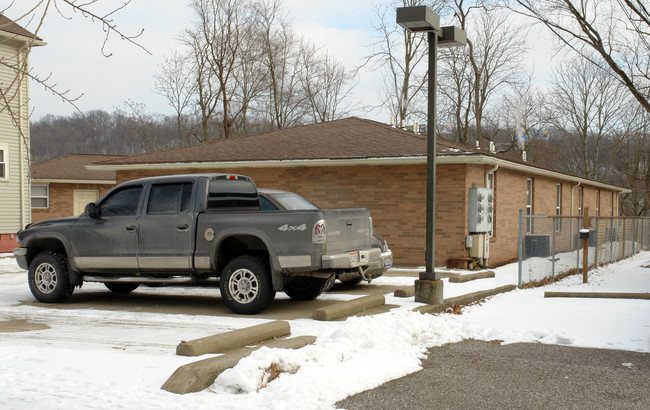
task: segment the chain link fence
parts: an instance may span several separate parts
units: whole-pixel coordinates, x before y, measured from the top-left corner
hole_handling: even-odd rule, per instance
[[[583,227],[583,218],[539,215],[525,215],[520,210],[519,221],[519,270],[518,287],[535,284],[549,282],[557,278],[582,271],[583,261],[583,241],[578,233]],[[650,217],[590,217],[587,258],[589,269],[602,265],[618,261],[631,256],[641,251],[650,249]]]

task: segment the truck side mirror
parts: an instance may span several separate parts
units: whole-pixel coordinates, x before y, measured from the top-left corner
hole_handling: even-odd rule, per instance
[[[95,203],[88,203],[85,208],[85,209],[84,213],[90,217],[92,218],[96,218],[97,216]]]

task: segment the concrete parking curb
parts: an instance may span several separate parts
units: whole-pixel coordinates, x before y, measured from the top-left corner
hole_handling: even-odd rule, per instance
[[[182,366],[177,369],[161,387],[161,389],[178,394],[183,394],[197,392],[205,389],[212,385],[217,377],[225,370],[233,367],[242,359],[261,347],[293,349],[298,349],[314,342],[317,337],[311,336],[301,336],[296,338],[273,340],[267,341],[257,346],[229,352],[222,356],[205,359]]]
[[[330,321],[342,318],[385,304],[385,297],[382,293],[373,295],[362,297],[321,308],[314,310],[313,319],[323,321]]]
[[[559,297],[570,298],[597,298],[620,299],[641,299],[650,300],[650,293],[639,293],[617,292],[559,292],[547,291],[543,294],[545,298]]]
[[[290,324],[285,321],[273,321],[270,322],[246,328],[240,329],[189,341],[182,341],[177,347],[176,354],[183,356],[197,356],[210,353],[222,353],[240,347],[257,343],[264,340],[290,335]]]
[[[506,285],[497,288],[484,290],[479,291],[446,299],[444,299],[443,303],[438,305],[427,305],[418,307],[412,310],[422,313],[439,313],[450,307],[457,305],[461,305],[471,303],[492,296],[502,293],[508,292],[516,289],[516,285]]]
[[[494,278],[496,273],[492,271],[484,271],[468,274],[450,276],[449,281],[451,283],[462,283],[477,279]]]
[[[413,297],[415,293],[415,288],[414,286],[410,286],[408,287],[404,287],[400,289],[396,289],[394,292],[394,297],[398,297],[403,298]]]

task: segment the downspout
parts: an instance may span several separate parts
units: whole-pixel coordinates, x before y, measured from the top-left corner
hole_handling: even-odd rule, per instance
[[[488,183],[489,183],[488,179],[488,175],[491,173],[492,173],[496,172],[499,167],[499,164],[497,164],[491,169],[486,171],[485,174],[485,181],[484,185],[487,189],[488,187]]]

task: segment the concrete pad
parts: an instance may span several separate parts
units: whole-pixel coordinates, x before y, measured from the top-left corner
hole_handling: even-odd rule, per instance
[[[650,300],[650,293],[638,293],[616,292],[557,292],[547,291],[543,294],[545,298],[557,297],[576,298],[597,298],[620,299],[641,299]]]
[[[492,271],[483,271],[481,272],[452,276],[449,278],[449,282],[454,283],[462,283],[477,279],[494,278],[496,273]]]
[[[51,327],[45,324],[41,324],[30,322],[26,320],[21,320],[13,319],[6,321],[0,321],[0,333],[19,332],[25,332],[29,331],[49,329]]]
[[[209,387],[220,374],[227,369],[235,366],[242,358],[246,357],[256,350],[263,346],[275,348],[298,349],[314,342],[317,337],[311,336],[302,336],[297,338],[274,340],[266,341],[257,346],[250,348],[244,348],[228,352],[224,355],[217,357],[202,360],[179,367],[161,387],[161,389],[178,394],[183,394],[201,391]]]
[[[394,293],[394,297],[399,297],[404,298],[413,297],[415,293],[415,288],[414,286],[410,286],[408,287],[403,287],[395,290]]]
[[[335,320],[362,312],[369,309],[385,304],[385,296],[382,294],[375,294],[342,302],[329,306],[315,310],[312,317],[316,320],[327,321]]]
[[[441,280],[415,280],[415,301],[432,305],[440,304],[443,300],[443,290],[444,282]]]
[[[182,341],[177,347],[175,354],[185,356],[197,356],[210,353],[220,353],[244,346],[254,344],[264,340],[290,335],[290,324],[285,321],[273,321],[262,324],[206,337],[189,341]]]

